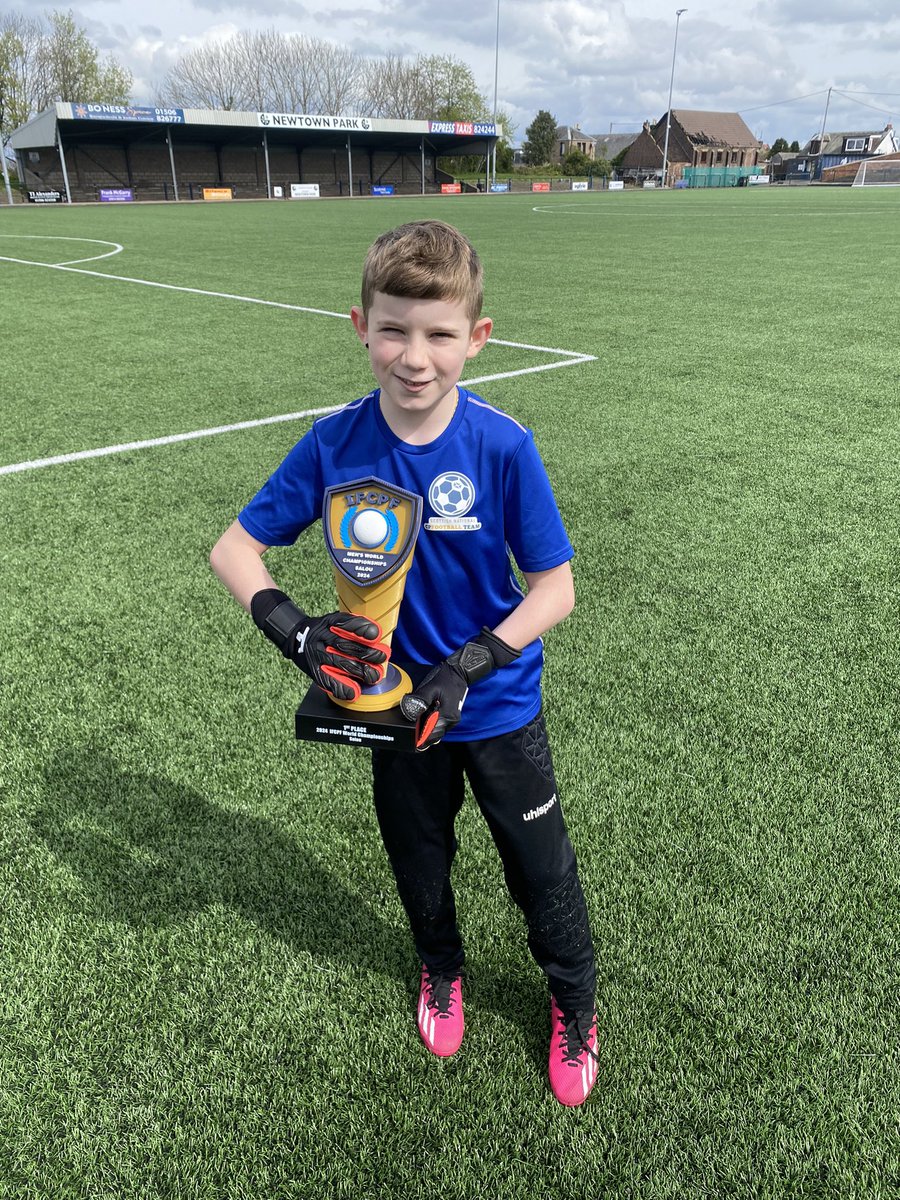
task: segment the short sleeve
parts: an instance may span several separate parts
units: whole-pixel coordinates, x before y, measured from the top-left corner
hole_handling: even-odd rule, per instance
[[[314,426],[293,448],[263,486],[238,515],[239,522],[250,535],[267,545],[282,546],[292,545],[303,531],[321,516],[322,490],[321,470],[317,439]]]
[[[520,570],[530,572],[549,570],[571,559],[574,552],[561,518],[546,470],[535,445],[532,434],[529,430],[527,436],[523,438],[509,466],[506,482],[504,502],[507,543]]]

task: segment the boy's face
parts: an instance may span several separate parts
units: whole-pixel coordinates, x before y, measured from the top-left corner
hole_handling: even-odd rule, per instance
[[[361,340],[367,343],[372,370],[381,389],[381,397],[386,415],[427,418],[445,403],[450,407],[456,400],[455,389],[466,361],[478,353],[489,337],[492,326],[490,318],[480,318],[472,327],[463,302],[450,300],[425,300],[394,296],[376,292],[366,315],[356,306],[351,311],[351,318]]]

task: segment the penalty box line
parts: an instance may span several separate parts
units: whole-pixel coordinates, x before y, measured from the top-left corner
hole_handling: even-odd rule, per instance
[[[335,405],[228,424],[204,429],[69,453],[0,466],[0,475],[6,475],[84,460],[146,449],[279,423],[304,419],[337,411],[344,405]],[[110,274],[62,264],[39,263],[0,255],[0,261],[73,273],[167,290],[349,320],[348,314],[282,302]],[[500,346],[562,356],[560,360],[531,367],[486,375],[461,381],[466,386],[515,377],[595,361],[596,356],[574,351],[491,338],[490,343]]]

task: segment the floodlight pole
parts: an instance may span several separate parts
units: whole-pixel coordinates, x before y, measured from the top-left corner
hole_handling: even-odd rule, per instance
[[[2,160],[2,169],[5,188],[9,205],[12,206],[14,202],[8,171],[6,159],[6,148],[2,134],[0,134],[0,160]]]
[[[66,195],[66,203],[70,205],[72,203],[67,166],[63,144],[62,134],[57,121],[56,129],[57,141],[56,145],[59,155]]]
[[[676,21],[669,94],[664,145],[662,176],[662,186],[666,188],[669,137],[671,120],[671,112],[678,34],[678,29],[681,15],[688,10],[683,8],[676,11]]]
[[[498,95],[499,51],[500,17],[500,0],[497,0],[496,17],[495,50],[495,63],[493,105],[493,123],[495,127],[495,138],[496,134]],[[495,140],[493,150],[491,183],[496,183],[496,140]]]
[[[833,89],[829,86],[827,94],[819,142],[818,167],[818,179],[822,177],[822,166],[824,150],[824,142],[826,129],[827,117],[831,94]]]

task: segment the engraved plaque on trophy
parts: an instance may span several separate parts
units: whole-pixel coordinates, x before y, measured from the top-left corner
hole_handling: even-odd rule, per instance
[[[382,630],[382,640],[390,646],[421,522],[423,506],[422,497],[372,476],[327,488],[323,501],[322,528],[334,571],[340,609],[375,620]],[[313,684],[296,714],[296,738],[352,745],[381,746],[410,751],[415,750],[415,726],[401,715],[398,707],[402,697],[414,687],[407,669],[389,660],[384,678],[352,701],[338,701]]]

